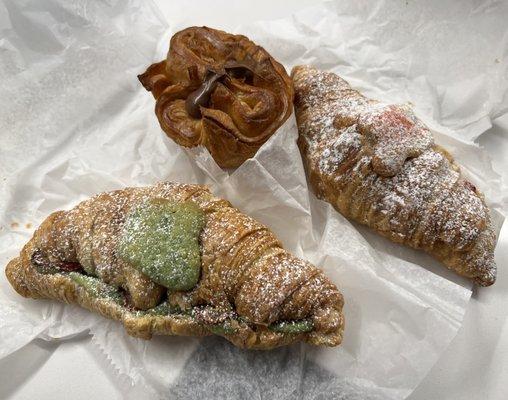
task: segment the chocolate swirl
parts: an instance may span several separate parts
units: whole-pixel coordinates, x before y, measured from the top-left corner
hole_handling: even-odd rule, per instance
[[[244,36],[231,34],[205,27],[191,27],[175,34],[171,40],[167,60],[152,65],[138,77],[145,88],[153,94],[156,100],[155,111],[163,131],[176,142],[185,147],[206,146],[218,164],[225,168],[236,167],[255,154],[258,149],[282,124],[291,115],[293,94],[292,83],[282,65],[277,62],[263,49]]]

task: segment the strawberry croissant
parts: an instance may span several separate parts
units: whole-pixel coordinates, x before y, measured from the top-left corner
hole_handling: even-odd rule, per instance
[[[365,225],[395,242],[426,251],[449,268],[483,286],[493,285],[496,277],[496,265],[494,261],[495,234],[492,227],[490,215],[481,192],[465,178],[450,154],[434,143],[432,134],[407,107],[383,104],[365,97],[337,75],[306,66],[294,67],[292,72],[295,88],[295,110],[299,132],[299,145],[311,183],[318,196],[326,200],[345,216]]]

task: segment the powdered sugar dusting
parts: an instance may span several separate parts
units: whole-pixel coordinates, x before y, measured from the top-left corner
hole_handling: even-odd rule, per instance
[[[323,173],[331,173],[337,170],[349,158],[352,153],[357,153],[361,147],[361,138],[356,129],[356,125],[353,125],[342,130],[336,138],[331,138],[329,146],[322,148],[321,155],[318,166],[319,170]]]
[[[344,215],[367,225],[393,240],[417,248],[424,249],[445,263],[448,267],[485,285],[494,283],[496,268],[493,258],[495,238],[491,225],[489,213],[481,195],[474,186],[462,177],[458,168],[445,152],[434,144],[430,132],[406,106],[386,105],[366,98],[349,86],[346,81],[334,74],[321,72],[311,67],[296,67],[293,72],[296,94],[295,104],[300,136],[299,143],[313,185],[318,195],[331,203]]]
[[[283,333],[269,330],[270,324],[277,322],[306,320],[315,328],[310,332],[302,332],[306,337],[296,337],[320,344],[337,345],[342,338],[343,320],[342,311],[343,299],[336,287],[314,266],[291,255],[283,249],[275,236],[263,225],[235,209],[226,201],[216,198],[203,186],[161,183],[153,187],[133,188],[101,194],[81,203],[72,210],[54,213],[38,229],[28,248],[36,250],[37,257],[31,261],[31,267],[44,263],[52,264],[53,270],[46,269],[44,273],[66,273],[62,265],[77,265],[74,272],[96,277],[119,291],[119,298],[125,299],[122,312],[136,314],[154,307],[167,299],[169,306],[181,310],[194,323],[205,324],[212,333],[232,335],[244,329],[243,335],[255,335],[256,346],[262,346],[257,341],[269,332],[271,340],[266,346],[274,346],[280,339],[284,344]],[[154,282],[118,256],[118,241],[127,216],[140,205],[154,199],[165,199],[175,203],[192,201],[204,212],[206,222],[200,234],[201,274],[198,284],[189,291],[172,292]]]

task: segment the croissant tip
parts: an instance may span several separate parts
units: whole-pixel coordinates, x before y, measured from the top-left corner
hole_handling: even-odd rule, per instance
[[[19,257],[17,257],[9,262],[5,269],[5,273],[8,280],[11,285],[15,290],[19,294],[24,297],[30,297],[30,291],[23,282],[20,275],[21,261]]]
[[[474,283],[482,287],[486,287],[490,286],[494,284],[496,280],[496,276],[492,274],[487,274],[485,275],[476,277],[474,280]]]

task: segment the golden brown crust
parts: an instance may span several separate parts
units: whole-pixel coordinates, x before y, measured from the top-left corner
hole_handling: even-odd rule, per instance
[[[292,83],[283,66],[274,60],[265,50],[242,35],[235,35],[205,27],[191,27],[175,34],[171,40],[167,60],[151,65],[139,78],[144,87],[152,93],[156,100],[155,111],[163,131],[177,143],[186,147],[205,146],[219,165],[225,168],[236,167],[255,154],[258,149],[291,114],[293,93]],[[201,96],[201,102],[191,101],[205,82],[211,83],[206,96]],[[189,102],[195,104],[190,109]]]
[[[126,189],[99,195],[79,204],[71,210],[52,213],[41,225],[16,259],[12,260],[5,269],[8,280],[18,293],[25,297],[54,299],[77,304],[108,317],[122,322],[130,335],[147,339],[154,334],[197,336],[209,335],[213,330],[202,322],[214,317],[218,309],[222,314],[235,313],[241,318],[235,322],[235,332],[220,334],[236,345],[249,348],[266,349],[302,340],[315,344],[333,346],[341,342],[344,323],[342,312],[343,299],[341,294],[319,269],[285,251],[269,229],[232,207],[227,201],[215,197],[203,186],[161,183],[152,187]],[[116,257],[116,250],[119,233],[127,214],[140,203],[152,198],[161,198],[176,202],[193,201],[204,211],[206,222],[200,236],[202,255],[201,277],[197,286],[189,292],[176,292],[168,295],[170,302],[184,308],[197,307],[210,313],[191,317],[185,314],[171,314],[166,316],[150,315],[134,311],[131,306],[143,309],[152,308],[162,297],[161,288],[131,266]],[[81,286],[73,281],[65,271],[76,268],[98,277],[104,282],[124,289],[130,304],[122,304],[92,295]],[[316,327],[312,332],[299,334],[285,334],[269,330],[267,326],[277,321],[311,319]],[[60,268],[56,273],[43,273],[39,267],[46,262],[51,267]]]
[[[299,131],[299,146],[310,181],[317,195],[330,203],[345,216],[366,225],[393,241],[424,250],[442,262],[449,268],[483,286],[493,285],[496,277],[496,266],[494,260],[495,234],[491,225],[490,215],[482,195],[475,186],[465,179],[450,154],[434,143],[431,133],[406,106],[385,105],[365,97],[350,87],[348,83],[335,74],[320,71],[310,66],[294,67],[292,74],[295,87],[295,110]]]

